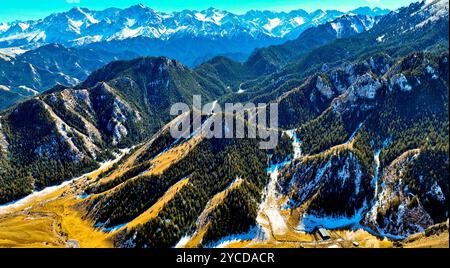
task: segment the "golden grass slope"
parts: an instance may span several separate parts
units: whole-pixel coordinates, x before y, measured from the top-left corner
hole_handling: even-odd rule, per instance
[[[30,208],[26,210],[0,216],[0,247],[69,247],[73,246],[87,248],[105,248],[112,247],[112,243],[107,234],[95,229],[92,222],[82,219],[80,212],[76,207],[79,201],[74,198],[62,197],[38,204],[31,204]]]
[[[447,220],[446,222],[434,225],[426,229],[424,232],[410,236],[397,246],[408,248],[449,248],[449,221]]]
[[[154,218],[158,216],[159,213],[169,201],[173,199],[178,192],[186,185],[189,183],[189,177],[181,180],[168,189],[166,193],[151,207],[136,218],[127,224],[123,227],[117,230],[117,232],[126,229],[131,229],[141,224],[144,224]]]
[[[55,223],[52,218],[50,218],[45,215],[35,215],[15,214],[8,217],[0,217],[0,247],[5,247],[9,248],[16,247],[63,247],[65,243],[61,237],[55,232]]]
[[[97,179],[98,175],[109,168],[123,157],[123,155],[114,160],[103,165],[98,169],[70,183],[60,187],[50,188],[39,193],[35,194],[21,202],[5,207],[0,211],[0,247],[70,247],[105,248],[114,246],[108,236],[108,235],[94,228],[93,223],[82,218],[82,209],[81,205],[82,200],[77,197],[89,183]]]

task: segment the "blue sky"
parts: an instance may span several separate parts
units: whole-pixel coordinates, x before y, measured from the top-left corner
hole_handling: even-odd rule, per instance
[[[0,22],[6,22],[16,20],[35,19],[44,17],[52,13],[65,11],[75,6],[85,7],[96,10],[100,10],[110,7],[117,7],[121,8],[136,4],[141,3],[160,11],[170,12],[185,9],[194,9],[199,10],[214,7],[237,13],[243,13],[251,9],[266,9],[268,10],[287,11],[295,9],[304,9],[308,11],[319,9],[336,9],[346,11],[361,6],[379,7],[393,9],[407,5],[415,0],[311,0],[135,0],[33,0],[2,0],[0,4]]]

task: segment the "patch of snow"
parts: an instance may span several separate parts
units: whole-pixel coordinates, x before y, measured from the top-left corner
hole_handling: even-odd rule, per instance
[[[28,41],[35,42],[45,41],[47,36],[45,35],[47,34],[43,31],[39,31],[41,32],[37,32],[35,36],[30,40]]]
[[[22,30],[23,31],[27,30],[30,26],[28,23],[18,23],[18,25]]]
[[[350,217],[338,216],[335,217],[331,216],[321,216],[312,214],[304,213],[302,219],[302,227],[308,232],[313,232],[315,228],[319,227],[327,229],[335,229],[353,227],[358,225],[363,218],[363,213],[367,207],[365,202],[362,207],[354,212],[354,215]]]
[[[99,23],[100,22],[91,15],[92,14],[87,13],[80,8],[77,8],[77,12],[78,11],[83,14],[90,23],[95,24]]]
[[[103,39],[103,36],[101,35],[96,35],[92,36],[85,36],[69,41],[78,46],[80,46],[92,43],[99,42]]]
[[[125,223],[114,226],[106,228],[105,228],[100,229],[104,232],[110,233],[118,230],[122,228],[128,224],[128,223],[129,222]]]
[[[354,158],[353,162],[354,161],[356,162],[356,166],[354,172],[356,177],[354,181],[355,185],[355,195],[357,196],[359,194],[361,185],[362,177],[362,172],[360,164]]]
[[[36,95],[40,93],[36,90],[32,88],[26,87],[28,86],[20,85],[22,86],[18,86],[18,88],[34,95]]]
[[[430,190],[429,192],[428,190],[428,194],[432,195],[434,197],[438,200],[442,202],[445,201],[445,195],[444,195],[442,190],[440,186],[439,186],[436,181],[432,186]]]
[[[10,57],[14,57],[14,56],[22,54],[28,51],[28,50],[23,49],[19,47],[10,47],[8,48],[0,48],[0,53],[3,54],[4,54]]]
[[[223,13],[218,12],[214,12],[214,14],[212,18],[214,22],[218,25],[220,25],[221,21],[225,16]]]
[[[377,210],[373,208],[376,207],[377,200],[379,200],[378,191],[378,184],[381,172],[380,171],[380,155],[382,150],[386,148],[389,144],[390,143],[390,139],[388,138],[384,140],[382,147],[374,152],[373,164],[374,168],[374,176],[371,182],[371,186],[374,187],[374,196],[371,204],[372,208],[367,215],[374,223],[376,221],[377,211]]]
[[[14,58],[8,55],[4,54],[1,54],[0,52],[0,59],[4,60],[5,61],[12,61]]]
[[[432,75],[432,79],[438,79],[438,77],[435,70],[432,66],[428,65],[427,67],[426,65],[426,72],[431,75]]]
[[[300,139],[297,135],[297,131],[295,129],[293,130],[289,130],[285,132],[293,141],[292,144],[294,152],[294,154],[293,158],[296,159],[300,158],[302,156],[302,152],[301,145],[302,143]]]
[[[30,63],[28,63],[28,65],[30,68],[34,76],[35,74],[35,76],[38,75],[38,73],[35,67]]]
[[[78,199],[86,199],[91,196],[89,195],[91,194],[84,193],[82,194],[77,196]]]
[[[408,83],[408,81],[404,74],[400,74],[392,78],[391,82],[391,86],[390,88],[392,91],[393,86],[396,85],[400,88],[401,91],[411,91],[412,89],[412,88]]]
[[[263,28],[269,31],[269,32],[273,30],[275,28],[281,25],[282,22],[280,18],[275,18],[271,19],[268,19],[268,23],[263,26]]]
[[[79,20],[75,21],[71,19],[68,20],[70,25],[74,27],[79,30],[79,29],[84,23],[83,21]]]
[[[1,121],[0,123],[0,150],[5,151],[3,152],[7,152],[9,147],[9,144],[5,136],[4,137]],[[1,115],[0,118],[1,120]]]
[[[343,165],[341,169],[337,171],[337,178],[341,180],[341,187],[344,187],[345,184],[348,178],[349,180],[350,176],[350,173],[348,169],[348,167],[349,166]],[[346,163],[348,165],[348,160],[347,158]]]
[[[338,21],[338,23],[333,22],[329,24],[331,25],[331,27],[335,30],[336,34],[336,35],[339,39],[341,37],[341,33],[342,29],[341,25]]]
[[[235,234],[224,237],[218,241],[214,243],[212,243],[206,246],[206,248],[224,248],[228,246],[230,244],[238,242],[251,240],[257,237],[258,233],[259,233],[260,229],[258,226],[254,226],[246,233],[239,234]]]
[[[175,28],[167,28],[164,33],[164,36],[168,37],[169,36],[176,33],[181,32],[188,29],[188,26],[183,25]]]
[[[189,242],[192,237],[190,236],[183,236],[177,243],[174,247],[175,248],[184,248],[188,242]]]
[[[128,132],[125,126],[120,122],[116,122],[113,129],[113,144],[116,144],[120,141],[124,139],[128,134]]]
[[[200,13],[196,13],[195,16],[195,17],[198,21],[214,23],[217,25],[218,25],[222,24],[220,23],[224,16],[224,14],[216,12],[215,12],[212,17],[208,17],[204,14]]]
[[[376,38],[377,43],[378,42],[383,42],[385,37],[385,35],[382,35]]]
[[[133,29],[126,27],[122,30],[111,37],[107,39],[108,41],[116,39],[119,40],[121,40],[129,38],[136,37],[142,34],[144,28],[142,26],[134,29]]]
[[[126,25],[129,27],[131,27],[135,25],[136,24],[136,20],[135,19],[131,19],[127,18],[126,21]]]
[[[305,23],[305,19],[302,17],[296,17],[294,19],[293,17],[293,21],[298,25],[296,26],[299,26]]]
[[[195,16],[196,19],[200,21],[211,21],[209,20],[208,20],[204,14],[200,13],[196,13]]]
[[[10,29],[10,26],[6,23],[0,23],[0,32],[5,32]]]
[[[239,88],[237,92],[239,94],[241,94],[247,91],[243,89],[242,88],[242,82],[239,86]]]
[[[374,197],[375,199],[378,195],[378,183],[380,170],[380,159],[381,149],[378,150],[374,152],[374,175],[372,183],[371,183],[374,188]]]

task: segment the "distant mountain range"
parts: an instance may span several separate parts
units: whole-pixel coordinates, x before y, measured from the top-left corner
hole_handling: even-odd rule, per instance
[[[217,55],[223,55],[238,60],[243,60],[256,48],[282,43],[296,38],[305,30],[335,19],[345,14],[353,14],[375,16],[387,14],[389,10],[377,8],[362,7],[345,13],[337,10],[319,10],[309,13],[303,10],[296,10],[288,12],[257,11],[253,10],[241,15],[212,8],[203,11],[187,10],[179,12],[167,13],[159,12],[143,5],[136,5],[125,9],[110,8],[102,11],[96,11],[77,7],[66,12],[53,14],[43,19],[28,21],[19,21],[0,24],[0,53],[12,55],[48,44],[56,43],[68,47],[84,47],[105,50],[113,53],[122,52],[131,52],[143,56],[165,56],[179,60],[189,66],[193,66]]]
[[[86,78],[91,72],[103,66],[112,61],[122,59],[132,59],[139,55],[132,53],[114,53],[98,50],[79,48],[67,48],[58,44],[50,44],[31,50],[19,55],[13,56],[4,55],[0,54],[0,94],[6,94],[0,101],[0,108],[5,108],[19,100],[31,96],[33,96],[58,84],[69,85],[76,85]]]
[[[112,8],[101,11],[95,11],[84,8],[74,8],[66,12],[53,14],[43,19],[31,21],[18,21],[10,23],[4,23],[0,25],[0,47],[24,46],[28,48],[34,48],[42,44],[57,43],[69,46],[79,46],[97,42],[122,40],[131,38],[140,37],[163,40],[186,37],[227,38],[231,39],[241,36],[246,36],[257,40],[267,38],[276,40],[291,39],[296,38],[304,30],[334,19],[344,14],[354,14],[375,16],[387,14],[389,10],[365,7],[356,9],[345,13],[335,10],[324,11],[320,10],[309,13],[303,10],[296,10],[289,12],[250,11],[242,15],[237,15],[233,13],[212,8],[203,11],[185,10],[180,12],[166,13],[156,11],[143,5],[136,5],[125,9]]]

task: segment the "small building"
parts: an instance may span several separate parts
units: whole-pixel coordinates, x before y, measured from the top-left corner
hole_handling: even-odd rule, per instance
[[[331,237],[327,230],[326,230],[322,228],[319,228],[318,227],[317,232],[322,239],[323,240],[330,240],[331,238]]]

